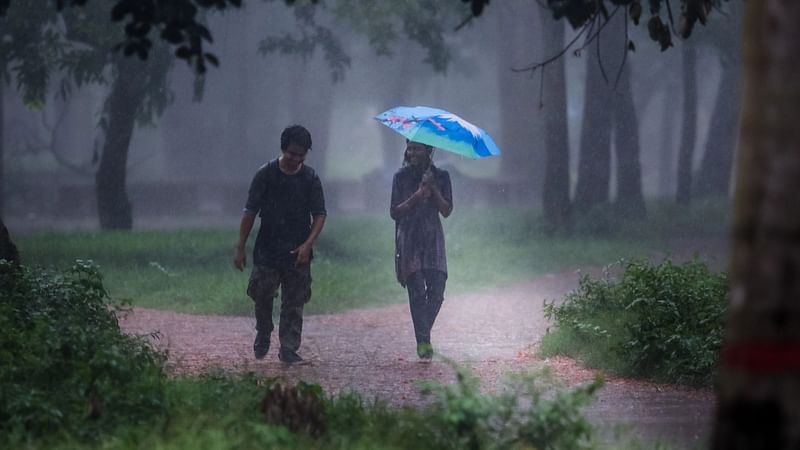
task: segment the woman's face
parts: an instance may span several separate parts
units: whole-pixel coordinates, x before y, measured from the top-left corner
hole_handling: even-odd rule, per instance
[[[407,143],[406,152],[409,163],[415,167],[425,167],[430,161],[430,154],[428,148],[423,144],[411,141]]]

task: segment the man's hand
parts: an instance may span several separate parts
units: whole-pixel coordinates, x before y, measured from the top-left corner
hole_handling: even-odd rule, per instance
[[[304,243],[289,253],[296,255],[296,259],[295,266],[301,266],[309,264],[312,247],[311,245]]]
[[[246,266],[246,254],[245,249],[237,246],[235,249],[235,253],[233,263],[238,270],[243,271]]]

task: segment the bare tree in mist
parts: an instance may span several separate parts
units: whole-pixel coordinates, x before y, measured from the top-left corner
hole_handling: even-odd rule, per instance
[[[642,186],[639,133],[639,122],[634,104],[631,82],[631,70],[629,65],[623,62],[618,75],[617,92],[613,97],[613,112],[614,138],[617,168],[616,173],[617,184],[615,206],[617,213],[627,218],[638,219],[645,216],[645,207]],[[627,36],[623,42],[624,45],[619,45],[620,41],[613,34],[609,37],[617,42],[617,52],[627,52]],[[625,36],[625,33],[616,30],[617,36]],[[624,18],[620,17],[620,23],[624,25]],[[614,33],[615,29],[609,30]]]
[[[741,60],[740,54],[741,38],[737,33],[730,33],[730,28],[738,26],[741,21],[743,5],[737,1],[731,1],[726,9],[727,16],[718,16],[709,26],[709,32],[706,40],[708,45],[718,57],[721,68],[721,77],[713,108],[702,160],[694,181],[693,194],[698,197],[714,196],[719,197],[727,197],[730,193],[734,158],[738,134],[732,131],[737,129],[740,107],[740,72]]]
[[[612,91],[603,75],[596,50],[588,51],[582,124],[579,148],[577,180],[573,202],[573,210],[578,213],[587,213],[595,206],[609,203],[610,199],[609,193],[611,176],[610,168],[611,160],[611,126],[612,114],[610,110]]]
[[[0,218],[3,214],[5,205],[5,131],[4,127],[5,119],[5,103],[4,101],[6,85],[6,81],[0,76]]]
[[[682,66],[683,86],[681,140],[678,154],[677,173],[677,182],[676,203],[687,206],[691,201],[691,194],[694,151],[697,129],[697,56],[694,42],[686,41],[681,44],[682,50]]]
[[[638,126],[638,122],[632,96],[630,67],[627,61],[628,43],[624,14],[616,14],[610,18],[605,27],[597,36],[597,41],[584,51],[588,53],[586,83],[578,176],[574,202],[575,211],[584,214],[596,207],[610,203],[611,161],[611,146],[613,138],[617,166],[616,175],[617,191],[615,209],[621,214],[635,218],[642,217],[645,213],[641,182],[641,171]]]
[[[511,1],[502,3],[487,13],[495,15],[498,62],[497,69],[499,92],[500,132],[498,143],[503,150],[503,154],[500,160],[500,169],[505,180],[521,186],[523,192],[533,198],[540,190],[542,152],[540,143],[541,125],[537,122],[540,115],[537,103],[538,84],[532,76],[526,76],[511,70],[531,61],[537,51],[537,43],[541,41],[539,27],[535,26],[539,21],[539,6],[532,2]],[[530,198],[526,203],[531,204],[536,200]]]
[[[53,33],[45,33],[44,30],[54,25],[58,16],[53,10],[43,9],[30,0],[18,0],[13,6],[0,7],[1,11],[0,20],[0,216],[3,212],[5,189],[5,112],[4,107],[5,90],[12,80],[16,82],[18,88],[26,104],[32,107],[39,107],[43,104],[47,85],[58,54],[62,51],[62,43],[54,39]]]
[[[542,202],[543,206],[543,215],[547,230],[551,232],[568,229],[570,221],[570,188],[569,145],[565,65],[563,58],[559,58],[543,69],[542,82],[547,87],[542,93],[542,101],[546,111],[545,118],[545,149],[546,155]],[[556,55],[564,45],[565,32],[563,23],[554,19],[548,14],[539,14],[543,35],[545,55]]]

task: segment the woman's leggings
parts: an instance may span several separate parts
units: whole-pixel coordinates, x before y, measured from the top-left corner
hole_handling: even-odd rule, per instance
[[[430,336],[431,330],[442,304],[447,276],[444,272],[436,270],[423,270],[411,274],[406,281],[406,287],[408,292],[410,308],[417,344],[430,344]]]

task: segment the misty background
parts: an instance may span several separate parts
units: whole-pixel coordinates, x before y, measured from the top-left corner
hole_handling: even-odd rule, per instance
[[[451,171],[456,208],[506,205],[521,208],[542,209],[548,140],[548,116],[558,111],[560,100],[552,98],[554,66],[564,64],[569,186],[576,212],[625,203],[616,214],[639,216],[638,198],[686,203],[727,197],[730,190],[739,103],[738,87],[740,6],[728,5],[709,27],[697,27],[690,42],[677,41],[663,53],[648,37],[646,25],[626,26],[621,13],[603,32],[601,39],[582,49],[583,37],[559,60],[536,71],[521,70],[554,56],[577,36],[564,21],[555,22],[535,1],[501,1],[456,31],[468,12],[457,3],[442,13],[443,42],[437,43],[448,55],[435,55],[419,42],[420,29],[413,40],[401,20],[383,49],[370,37],[369,22],[345,1],[335,7],[289,8],[282,2],[249,2],[242,8],[206,17],[215,42],[209,48],[221,63],[199,78],[183,61],[173,61],[167,67],[163,113],[134,128],[127,157],[126,182],[135,228],[167,224],[237,223],[251,177],[260,165],[280,155],[279,138],[282,128],[298,122],[311,130],[314,145],[306,162],[321,174],[329,211],[388,210],[391,176],[401,164],[405,140],[372,118],[391,107],[423,105],[447,109],[489,131],[504,153],[498,158],[474,161],[438,150],[434,163]],[[65,81],[53,74],[44,105],[32,110],[11,82],[4,90],[2,204],[4,219],[14,233],[43,228],[98,228],[95,178],[104,144],[103,113],[113,83],[87,83],[61,95]],[[317,25],[327,28],[344,53],[336,64],[319,41],[311,50],[277,45],[265,52],[268,42],[277,42],[287,33],[307,32],[309,8]],[[599,171],[586,165],[589,159],[601,165],[598,185],[589,182]],[[638,164],[639,180],[624,175]],[[626,30],[635,50],[627,52]]]

